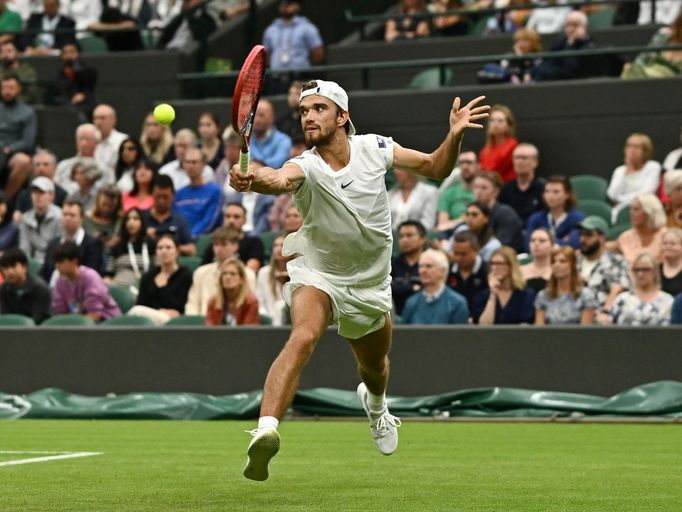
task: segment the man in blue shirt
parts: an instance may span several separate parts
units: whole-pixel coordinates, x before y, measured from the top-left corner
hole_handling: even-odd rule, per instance
[[[277,169],[281,167],[290,157],[292,143],[289,136],[279,131],[275,126],[275,114],[273,106],[268,100],[260,100],[254,119],[252,135],[250,141],[250,147],[251,159],[262,162],[265,166]]]
[[[449,264],[447,257],[442,251],[427,249],[421,256],[419,262],[419,273],[422,285],[422,291],[416,293],[409,298],[404,308],[402,317],[405,324],[467,324],[469,315],[467,301],[463,296],[446,286],[445,282],[448,274]]]
[[[154,181],[152,189],[153,205],[151,209],[146,212],[147,235],[156,241],[161,234],[171,233],[179,245],[179,253],[184,256],[192,256],[196,254],[196,246],[193,241],[189,227],[184,217],[171,209],[175,199],[175,191],[172,178],[166,175],[157,175]]]
[[[219,224],[221,211],[222,195],[220,188],[216,183],[205,181],[202,174],[205,163],[205,157],[202,151],[196,147],[186,151],[183,164],[190,181],[189,185],[180,189],[177,193],[174,203],[174,210],[182,214],[189,223],[192,236],[195,238],[204,233],[209,233]]]

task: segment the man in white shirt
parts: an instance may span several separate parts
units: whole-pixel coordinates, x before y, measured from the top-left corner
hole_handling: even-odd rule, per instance
[[[76,146],[77,152],[75,156],[60,161],[57,167],[54,181],[63,188],[70,194],[74,194],[79,190],[79,186],[72,178],[72,171],[75,164],[80,162],[86,165],[96,165],[102,175],[94,184],[94,188],[98,189],[105,185],[110,184],[114,182],[114,173],[113,168],[104,168],[99,165],[95,158],[96,148],[101,137],[100,133],[96,126],[87,122],[78,126],[76,130]]]
[[[159,174],[164,175],[168,175],[173,181],[174,189],[177,191],[189,185],[190,180],[183,166],[183,162],[185,154],[188,149],[197,147],[197,143],[196,136],[192,130],[188,129],[181,129],[176,134],[174,138],[174,148],[176,159],[162,166],[159,170]],[[202,177],[206,182],[214,180],[214,172],[210,166],[205,164],[202,173]]]
[[[93,122],[100,132],[101,137],[95,150],[95,158],[100,168],[114,170],[118,159],[120,144],[130,136],[115,129],[117,120],[116,112],[113,107],[107,104],[100,104],[93,110]],[[114,181],[114,175],[110,176]]]
[[[390,349],[392,329],[389,311],[392,307],[390,268],[392,248],[391,216],[384,181],[387,170],[394,167],[429,178],[444,179],[453,169],[466,128],[483,128],[476,122],[487,117],[488,106],[479,106],[482,96],[461,107],[460,98],[456,98],[449,113],[450,130],[440,147],[430,154],[401,147],[390,138],[377,135],[356,136],[348,111],[348,95],[337,83],[317,80],[303,85],[300,101],[301,118],[307,144],[314,148],[285,163],[279,170],[265,167],[242,173],[237,165],[231,169],[230,184],[239,191],[251,190],[267,194],[291,193],[304,219],[303,227],[286,237],[282,253],[286,256],[298,256],[286,265],[290,278],[282,293],[291,309],[292,329],[289,339],[271,367],[265,382],[258,426],[252,433],[244,475],[253,480],[267,480],[269,460],[279,451],[280,437],[276,427],[294,396],[302,370],[314,350],[316,342],[331,323],[338,322],[340,334],[348,340],[356,358],[361,379],[357,394],[369,419],[372,437],[378,450],[387,456],[397,449],[399,419],[389,413],[385,398],[389,369],[388,353]]]

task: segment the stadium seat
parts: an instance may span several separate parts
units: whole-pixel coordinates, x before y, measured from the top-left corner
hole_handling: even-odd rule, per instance
[[[172,318],[164,325],[169,326],[204,326],[206,321],[204,316],[200,315],[182,315],[177,317]]]
[[[264,252],[265,262],[269,261],[272,253],[272,249],[275,239],[284,233],[277,231],[266,231],[268,232],[263,232],[258,235],[262,242],[264,246]]]
[[[620,234],[627,230],[631,227],[629,223],[627,224],[617,224],[611,227],[608,232],[607,237],[608,241],[616,240]]]
[[[530,254],[526,253],[521,253],[517,255],[517,260],[520,266],[521,265],[525,265],[532,262],[533,258]]]
[[[42,326],[93,326],[96,324],[93,320],[86,316],[78,314],[64,314],[53,316],[43,322]]]
[[[123,314],[127,313],[132,307],[135,303],[135,300],[131,292],[128,287],[124,286],[114,285],[109,285],[108,287],[109,291],[113,298],[116,302],[120,309]]]
[[[28,261],[28,267],[29,273],[33,274],[34,275],[39,275],[39,272],[42,266],[42,264],[40,261],[33,258],[29,258]]]
[[[148,318],[143,316],[123,315],[122,316],[116,317],[111,318],[101,323],[101,325],[108,326],[150,326],[154,327],[156,325]]]
[[[578,201],[577,209],[589,216],[592,215],[600,217],[610,224],[611,218],[611,206],[607,203],[603,201],[586,199]]]
[[[625,225],[626,223],[629,227],[631,223],[630,216],[630,207],[626,206],[618,212],[615,222],[613,224],[614,226]]]
[[[35,324],[34,320],[31,318],[23,315],[17,314],[2,314],[0,317],[0,326],[34,326]]]
[[[183,266],[188,267],[192,273],[201,265],[202,259],[200,256],[180,256],[178,259],[179,266]]]
[[[201,234],[197,239],[195,243],[196,245],[196,255],[199,257],[203,257],[204,252],[208,246],[212,244],[211,234]]]
[[[259,315],[260,325],[265,325],[269,326],[273,324],[273,320],[272,319],[269,315],[261,314]]]
[[[579,201],[588,200],[596,200],[604,202],[608,201],[607,194],[608,182],[603,177],[592,175],[576,175],[569,178],[574,191]]]
[[[451,82],[453,77],[453,73],[450,69],[446,68],[444,72],[445,74],[444,78],[445,82],[441,84],[440,70],[439,67],[432,67],[424,70],[415,75],[411,81],[408,87],[412,89],[433,89],[449,85]]]
[[[602,29],[606,29],[612,27],[616,13],[616,7],[606,6],[602,6],[604,8],[593,11],[587,15],[589,30]]]
[[[82,53],[104,53],[108,51],[108,48],[105,40],[96,36],[90,35],[80,38],[78,41],[81,47]]]

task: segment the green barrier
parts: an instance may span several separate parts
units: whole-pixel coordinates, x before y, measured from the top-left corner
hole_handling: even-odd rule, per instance
[[[438,395],[415,397],[389,397],[390,412],[403,417],[566,417],[576,413],[592,416],[655,416],[671,418],[682,418],[682,382],[660,381],[635,387],[610,397],[498,387],[466,390]],[[0,394],[0,419],[31,418],[131,419],[182,419],[186,420],[225,419],[245,419],[257,417],[261,398],[260,391],[218,397],[191,393],[142,393],[108,397],[89,397],[67,393],[56,388],[48,388],[23,396]],[[326,388],[299,391],[294,398],[293,410],[299,414],[325,416],[364,416],[355,392]]]

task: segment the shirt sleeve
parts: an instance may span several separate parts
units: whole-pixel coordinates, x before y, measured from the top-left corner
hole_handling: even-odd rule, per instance
[[[548,304],[548,298],[546,290],[541,290],[537,295],[535,299],[534,305],[535,309],[546,311]]]
[[[455,324],[464,325],[468,324],[469,313],[467,304],[466,299],[458,297],[453,311],[451,317],[451,324]]]
[[[52,295],[51,308],[52,314],[65,314],[69,312],[68,304],[64,292],[63,286],[60,285],[60,280],[55,287]]]

